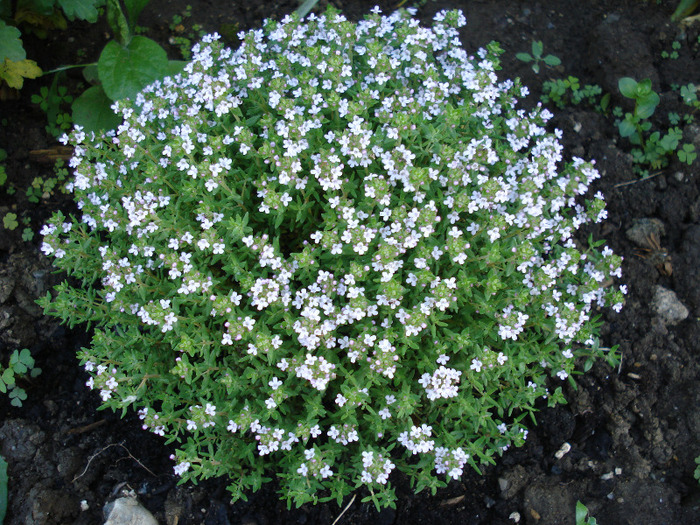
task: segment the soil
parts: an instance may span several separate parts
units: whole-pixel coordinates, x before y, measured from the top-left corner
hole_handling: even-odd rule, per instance
[[[480,475],[471,471],[435,494],[414,494],[403,479],[397,478],[398,507],[380,512],[358,498],[345,511],[334,502],[288,510],[268,484],[246,502],[229,503],[224,479],[177,486],[169,456],[173,450],[158,437],[141,430],[137,416],[98,412],[99,398],[84,386],[87,378],[76,363],[75,351],[90,342],[86,327],[65,328],[45,316],[33,302],[61,279],[39,251],[39,235],[29,242],[21,240],[21,227],[13,231],[0,227],[0,362],[6,363],[13,349],[29,348],[43,374],[23,385],[29,397],[21,408],[11,407],[6,396],[0,396],[0,452],[9,463],[9,504],[6,524],[101,524],[103,506],[127,488],[163,523],[174,524],[475,524],[573,524],[576,501],[582,501],[601,524],[700,524],[700,488],[693,476],[695,457],[700,456],[700,271],[700,159],[690,167],[676,160],[643,181],[635,172],[627,140],[620,138],[612,119],[584,104],[555,111],[554,126],[563,130],[566,154],[596,159],[602,177],[593,190],[604,192],[610,215],[604,224],[588,231],[625,257],[622,280],[629,286],[628,302],[620,314],[602,312],[604,345],[619,345],[623,363],[615,370],[600,362],[566,391],[569,404],[552,409],[542,409],[524,447],[510,451]],[[535,105],[544,80],[574,75],[583,84],[597,84],[612,97],[610,104],[632,109],[616,90],[618,77],[650,78],[662,101],[651,121],[668,128],[668,112],[684,112],[676,86],[700,82],[700,22],[683,28],[669,20],[676,3],[635,0],[459,1],[422,1],[417,15],[427,23],[440,8],[461,8],[469,21],[461,36],[470,53],[494,39],[504,47],[502,78],[521,77],[532,92],[527,103]],[[9,179],[0,192],[0,217],[9,211],[28,219],[35,232],[54,209],[71,209],[70,199],[58,192],[29,203],[24,191],[36,176],[52,177],[52,164],[33,151],[56,147],[56,141],[45,131],[46,117],[30,99],[51,77],[27,82],[16,100],[0,102],[0,144],[9,154],[5,163]],[[152,0],[139,23],[177,59],[178,49],[169,43],[173,36],[187,35],[195,24],[233,36],[233,29],[257,28],[265,17],[282,17],[297,7],[296,1],[240,2]],[[51,32],[46,40],[24,37],[28,53],[43,69],[94,60],[109,36],[106,24],[75,23],[64,32]],[[529,50],[532,40],[543,40],[545,53],[559,56],[562,65],[535,73],[514,54]],[[333,1],[350,19],[358,19],[375,4],[356,0]],[[671,291],[671,308],[680,313],[675,319],[655,301],[659,286]],[[681,123],[685,140],[700,150],[700,125]],[[645,244],[638,234],[640,225],[652,225],[659,244]],[[172,17],[191,3],[193,15],[171,30]],[[681,43],[678,59],[661,58],[676,40]],[[81,74],[75,69],[64,81],[76,91]],[[397,0],[378,2],[385,13],[396,8]],[[572,449],[558,460],[555,454],[567,442]]]

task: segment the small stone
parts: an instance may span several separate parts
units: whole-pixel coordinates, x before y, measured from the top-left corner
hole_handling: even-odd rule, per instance
[[[158,525],[157,521],[149,511],[139,504],[135,497],[123,497],[105,505],[104,512],[107,517],[104,525]]]
[[[626,230],[626,237],[638,246],[644,248],[649,248],[649,238],[652,237],[659,239],[665,234],[665,230],[663,222],[658,219],[652,218],[638,218],[640,219],[635,219],[633,224],[630,228]]]
[[[571,449],[571,445],[567,442],[565,442],[561,447],[555,454],[555,458],[559,459],[563,458]]]
[[[666,324],[676,324],[686,319],[689,315],[689,311],[680,301],[674,292],[659,285],[656,288],[654,297],[652,301],[652,305],[657,315],[661,317]]]

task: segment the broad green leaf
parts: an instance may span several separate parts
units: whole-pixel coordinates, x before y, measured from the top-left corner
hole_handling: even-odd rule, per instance
[[[170,60],[168,63],[166,75],[169,76],[173,76],[179,73],[181,73],[187,63],[186,61]]]
[[[637,82],[633,79],[629,77],[623,77],[618,80],[618,87],[622,95],[628,98],[635,99],[636,95]]]
[[[93,23],[97,21],[98,16],[98,12],[97,8],[101,0],[57,0],[57,2],[61,7],[66,16],[69,20],[78,19],[87,21]]]
[[[107,96],[101,86],[93,86],[87,90],[79,97],[75,101],[72,106],[72,118],[75,123],[83,126],[88,131],[98,132],[102,130],[106,130],[113,129],[120,124],[121,118],[111,110],[112,101]]]
[[[131,38],[131,32],[129,24],[121,8],[119,0],[107,0],[107,20],[110,27],[115,35],[115,40],[123,45],[127,45]]]
[[[144,7],[148,4],[150,0],[124,0],[124,4],[126,8],[130,25],[134,27],[139,16]]]
[[[516,54],[516,58],[524,62],[529,62],[533,60],[533,58],[530,54],[522,52]]]
[[[99,77],[105,92],[110,99],[115,100],[133,97],[141,90],[154,81],[166,75],[168,71],[168,61],[166,52],[162,47],[152,40],[142,36],[134,36],[127,46],[123,46],[114,41],[109,42],[102,51],[98,63],[98,69]]]
[[[21,31],[15,27],[7,25],[4,21],[0,20],[0,62],[6,59],[17,62],[26,59],[26,54],[21,39]]]

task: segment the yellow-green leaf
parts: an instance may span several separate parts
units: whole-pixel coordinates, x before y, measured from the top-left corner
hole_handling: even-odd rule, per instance
[[[35,61],[27,59],[15,62],[5,58],[4,63],[0,64],[0,80],[4,80],[10,88],[21,89],[25,78],[37,78],[43,73]]]

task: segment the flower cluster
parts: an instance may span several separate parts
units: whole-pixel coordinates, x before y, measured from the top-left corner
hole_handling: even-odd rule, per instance
[[[557,131],[546,130],[551,114],[540,106],[526,112],[517,103],[528,91],[517,82],[497,79],[500,49],[494,43],[470,56],[460,45],[457,29],[466,23],[461,12],[440,12],[430,28],[420,26],[409,9],[386,16],[376,10],[356,24],[331,9],[324,15],[266,21],[264,28],[243,33],[237,50],[226,49],[215,34],[205,37],[182,72],[154,83],[134,98],[113,105],[123,123],[99,137],[77,128],[63,140],[74,145],[72,190],[80,212],[73,218],[57,212],[43,230],[42,250],[84,285],[61,284],[44,308],[71,323],[90,321],[95,327],[93,342],[79,356],[107,407],[138,409],[145,428],[178,443],[175,472],[185,478],[232,474],[234,498],[260,485],[266,472],[279,475],[285,496],[300,505],[325,489],[339,499],[355,486],[368,485],[377,504],[390,505],[394,470],[411,475],[419,486],[432,486],[460,476],[467,461],[475,466],[525,439],[524,416],[541,397],[551,404],[564,401],[558,382],[573,375],[578,357],[600,355],[593,318],[602,306],[621,307],[626,289],[608,286],[620,273],[621,259],[610,250],[583,245],[575,235],[580,226],[606,218],[603,196],[584,197],[598,173],[591,163],[575,158],[566,163]]]

